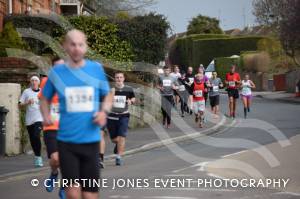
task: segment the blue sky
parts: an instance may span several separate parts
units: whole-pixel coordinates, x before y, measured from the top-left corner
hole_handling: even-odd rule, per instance
[[[255,18],[252,13],[252,0],[156,0],[156,4],[146,9],[166,16],[171,24],[174,33],[185,32],[189,21],[195,16],[199,14],[217,18],[220,18],[221,23],[220,24],[222,29],[226,30],[234,28],[238,28],[242,29],[244,26],[244,24],[251,25],[255,24]]]

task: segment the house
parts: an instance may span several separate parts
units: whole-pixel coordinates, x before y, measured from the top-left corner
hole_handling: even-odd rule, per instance
[[[8,15],[21,14],[49,14],[53,12],[60,14],[60,0],[0,0],[0,32],[2,31],[3,27],[3,23],[4,17]]]

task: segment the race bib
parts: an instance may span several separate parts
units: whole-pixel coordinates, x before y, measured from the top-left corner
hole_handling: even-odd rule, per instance
[[[198,90],[194,91],[195,98],[196,97],[202,97],[203,96],[202,91],[203,90]]]
[[[59,104],[51,104],[50,109],[50,113],[52,121],[59,121],[60,114],[59,113]]]
[[[179,87],[179,91],[185,91],[185,86],[184,85],[180,85]]]
[[[218,92],[219,90],[219,86],[213,86],[213,90],[214,92]]]
[[[94,89],[93,87],[83,86],[81,87],[67,87],[65,90],[66,104],[67,112],[92,112],[94,109],[94,98],[95,96]]]
[[[116,95],[115,97],[114,95],[114,100],[113,107],[118,108],[125,108],[126,104],[126,96],[120,96]]]
[[[194,82],[194,78],[187,78],[189,79],[189,83],[193,83]]]
[[[170,87],[172,82],[170,81],[172,80],[163,80],[163,87]]]
[[[229,81],[229,87],[235,87],[235,81]]]

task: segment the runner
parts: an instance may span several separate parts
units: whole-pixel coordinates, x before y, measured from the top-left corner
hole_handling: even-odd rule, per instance
[[[102,127],[100,132],[101,136],[101,139],[99,147],[99,167],[102,169],[104,169],[105,165],[104,164],[104,157],[106,145],[105,140],[105,129],[103,128]]]
[[[45,126],[46,125],[43,126],[44,138],[44,142],[46,146],[47,153],[51,170],[50,176],[46,182],[46,189],[48,192],[52,192],[54,188],[54,183],[57,179],[58,177],[59,159],[58,154],[57,143],[56,139],[59,123],[59,114],[58,110],[59,110],[58,96],[56,95],[52,98],[51,102],[50,109],[51,118],[53,122],[53,125]],[[60,59],[59,57],[55,57],[52,61],[52,66],[56,65],[63,64],[64,60]],[[44,77],[41,82],[40,89],[41,87],[41,89],[38,95],[40,99],[42,94],[42,89],[43,89],[46,83],[48,78]],[[60,199],[61,198],[65,198],[65,194],[63,189],[61,188],[59,192]]]
[[[193,91],[191,87],[192,83],[193,85],[194,80],[193,69],[192,67],[188,67],[188,68],[185,79],[187,87],[186,85],[186,87],[189,94],[188,104],[189,110],[188,110],[191,116],[192,113],[193,105]]]
[[[159,90],[160,88],[161,96],[161,109],[163,117],[163,126],[166,126],[166,128],[170,128],[171,120],[171,113],[173,97],[173,89],[176,89],[175,82],[175,81],[170,75],[170,68],[167,66],[165,66],[164,69],[164,75],[163,75],[159,77],[159,81],[157,87]]]
[[[177,85],[178,83],[178,87],[177,91],[180,98],[181,108],[181,116],[184,117],[184,113],[187,112],[189,112],[188,105],[187,106],[189,94],[186,88],[185,74],[181,74],[183,75],[179,78],[178,77]]]
[[[219,99],[220,95],[219,90],[221,88],[223,88],[223,84],[220,78],[217,77],[217,72],[213,71],[215,72],[212,72],[212,78],[209,80],[210,84],[209,93],[209,97],[211,108],[212,111],[216,118],[218,117],[219,111]]]
[[[180,70],[178,65],[174,65],[174,72],[173,72],[169,75],[174,78],[176,81],[180,78],[181,78],[181,75]],[[180,96],[178,94],[177,90],[174,90],[174,106],[176,110],[177,108],[177,106],[179,102],[180,98]]]
[[[128,86],[124,84],[125,77],[123,72],[115,72],[115,86],[112,90],[114,94],[113,106],[111,111],[108,117],[107,128],[112,142],[116,144],[114,152],[116,154],[115,165],[119,166],[123,165],[122,155],[124,154],[125,148],[125,139],[128,133],[128,126],[129,122],[130,114],[127,107],[135,103],[135,95],[132,87]]]
[[[207,83],[209,80],[209,79],[205,74],[205,69],[203,65],[201,63],[198,69],[198,73],[199,73],[203,74],[203,78],[200,80],[205,83],[205,88],[204,92],[205,104],[207,103],[208,95]]]
[[[236,66],[237,65],[232,65],[229,73],[226,74],[226,78],[225,83],[227,85],[227,89],[229,100],[229,117],[235,118],[236,108],[236,99],[240,98],[239,97],[239,93],[237,88],[238,88],[241,82],[239,74],[235,72]]]
[[[247,112],[250,112],[250,108],[252,97],[252,93],[251,89],[254,88],[255,88],[255,84],[249,79],[249,75],[247,73],[244,77],[244,80],[242,80],[241,87],[242,88],[241,95],[243,101],[244,109],[244,118],[247,118]]]
[[[110,110],[111,103],[105,98],[101,104],[101,110],[99,110],[100,105],[99,101],[100,97],[106,96],[109,92],[109,85],[102,67],[99,63],[89,60],[83,58],[87,50],[86,37],[80,30],[71,30],[66,35],[64,43],[64,47],[69,57],[66,63],[52,68],[49,73],[48,79],[42,93],[41,102],[41,108],[43,115],[45,125],[52,125],[50,110],[50,101],[57,92],[60,106],[59,108],[60,116],[57,140],[60,166],[63,179],[68,182],[65,190],[67,198],[74,198],[95,199],[99,198],[98,187],[91,186],[89,183],[84,183],[83,178],[92,181],[99,181],[99,156],[100,126],[104,126],[106,122],[106,112]],[[80,187],[76,186],[76,181],[79,181]]]
[[[43,119],[40,110],[40,103],[38,97],[39,91],[40,79],[36,76],[32,76],[30,79],[30,88],[25,89],[22,94],[20,98],[19,103],[20,107],[26,107],[26,111],[25,122],[29,136],[30,143],[33,150],[35,156],[34,161],[35,168],[36,167],[42,167],[43,165],[43,160],[41,154],[41,141],[40,136],[42,129],[42,125]]]
[[[202,81],[200,80],[203,78],[203,74],[200,73],[196,74],[194,83],[190,86],[193,90],[193,110],[195,115],[195,119],[196,125],[199,121],[199,127],[202,128],[203,126],[204,119],[205,105],[204,93],[205,87],[205,83]]]

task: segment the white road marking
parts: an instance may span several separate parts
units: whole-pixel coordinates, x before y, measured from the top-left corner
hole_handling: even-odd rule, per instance
[[[228,154],[220,157],[224,158],[232,156],[241,154],[249,151],[250,150],[243,150],[238,152],[230,154]]]

